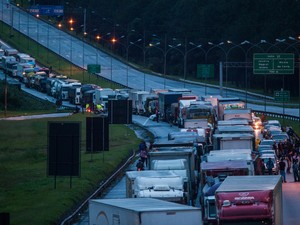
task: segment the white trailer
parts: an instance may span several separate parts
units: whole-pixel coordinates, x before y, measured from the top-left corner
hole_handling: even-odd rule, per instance
[[[242,108],[238,108],[240,109],[226,109],[223,116],[224,120],[230,120],[243,119],[247,120],[250,125],[251,125],[253,121],[252,116],[252,110],[248,108],[244,109]]]
[[[144,198],[142,199],[136,198],[130,199],[91,199],[89,202],[89,225],[160,225],[199,225],[201,220],[201,212],[199,208],[179,204],[151,198]]]
[[[216,149],[224,150],[225,149],[241,149],[241,148],[254,150],[255,148],[255,138],[253,134],[247,133],[224,133],[220,134],[214,134],[213,137],[213,148]]]
[[[187,174],[186,170],[146,170],[142,171],[127,171],[126,174],[126,197],[129,198],[133,198],[134,196],[134,189],[135,181],[137,177],[145,177],[149,178],[158,177],[176,177],[181,176],[184,178],[182,179],[187,179]]]

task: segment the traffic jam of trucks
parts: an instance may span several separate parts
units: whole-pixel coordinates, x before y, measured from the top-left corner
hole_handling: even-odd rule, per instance
[[[128,100],[132,102],[132,113],[146,117],[150,120],[167,122],[172,126],[178,126],[178,131],[169,133],[166,142],[153,143],[152,150],[148,152],[147,163],[142,171],[126,171],[126,199],[112,200],[90,200],[89,209],[89,220],[91,225],[102,224],[131,224],[199,224],[237,224],[252,225],[256,224],[275,225],[282,224],[282,178],[278,174],[278,167],[279,159],[277,155],[278,150],[262,137],[266,137],[278,143],[281,139],[272,139],[272,135],[281,134],[291,143],[299,142],[299,138],[290,128],[287,133],[278,121],[263,121],[249,109],[243,101],[236,97],[226,98],[219,96],[197,96],[188,89],[183,88],[171,89],[154,89],[147,91],[128,89],[115,89],[100,87],[94,84],[85,84],[62,75],[55,74],[51,69],[37,66],[33,58],[24,54],[12,49],[2,51],[0,66],[4,73],[24,83],[26,88],[32,88],[51,96],[62,102],[67,102],[90,113],[96,113],[98,104],[101,105],[101,113],[107,113],[108,100]],[[258,166],[259,162],[268,158],[272,158],[274,165],[274,175],[267,175],[267,165],[264,161],[264,173]],[[257,130],[261,132],[261,136],[257,136]]]

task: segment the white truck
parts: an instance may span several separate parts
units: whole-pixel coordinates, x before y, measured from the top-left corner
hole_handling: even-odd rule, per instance
[[[220,134],[214,134],[213,137],[213,149],[218,149],[222,150],[229,149],[241,149],[241,148],[254,150],[255,148],[255,138],[253,134],[247,133],[224,133]]]
[[[18,63],[17,66],[17,70],[16,75],[20,82],[23,82],[23,79],[25,75],[25,69],[28,68],[32,68],[33,73],[34,71],[33,66],[31,64],[27,63]]]
[[[233,126],[229,125],[227,126],[217,126],[219,127],[215,130],[215,134],[230,133],[248,133],[254,135],[255,135],[253,127],[249,125],[235,125]]]
[[[281,176],[266,175],[268,176],[228,176],[221,184],[216,191],[215,194],[217,210],[217,219],[219,225],[236,224],[263,224],[282,225],[283,223],[282,180]]]
[[[146,102],[147,102],[147,98],[152,98],[156,97],[158,100],[158,95],[156,94],[150,94],[149,92],[145,91],[139,91],[141,92],[137,92],[137,101],[138,99],[137,103],[136,108],[137,106],[137,114],[144,115],[146,115],[147,111],[149,111],[150,110],[145,107],[147,107]]]
[[[93,199],[89,200],[89,225],[153,225],[199,225],[201,218],[201,212],[199,208],[175,203],[152,198],[134,198],[130,199]]]
[[[187,171],[188,185],[189,190],[188,191],[188,195],[189,203],[187,204],[193,204],[198,192],[198,173],[196,169],[195,165],[197,161],[197,156],[195,155],[195,151],[193,148],[187,147],[161,147],[159,148],[155,148],[155,151],[151,152],[149,152],[147,162],[148,160],[148,169],[151,170],[155,169],[155,164],[156,160],[162,160],[160,161],[166,160],[168,160],[164,162],[169,163],[171,159],[172,160],[185,160],[184,164],[185,166],[185,170]],[[163,170],[163,167],[158,168]],[[173,166],[172,170],[176,169]]]
[[[232,109],[241,109],[245,108],[245,103],[238,98],[234,97],[232,98],[218,98],[217,101],[217,112],[216,110],[218,121],[220,120],[224,120],[224,114],[225,110]]]
[[[93,101],[94,105],[101,104],[103,105],[103,109],[106,110],[108,109],[108,101],[116,99],[116,93],[113,89],[109,88],[98,88],[100,89],[95,89],[94,97]]]
[[[252,125],[253,120],[252,115],[252,110],[248,108],[240,108],[236,109],[226,109],[224,112],[223,119],[226,120],[230,120],[243,119],[247,120],[249,125]]]

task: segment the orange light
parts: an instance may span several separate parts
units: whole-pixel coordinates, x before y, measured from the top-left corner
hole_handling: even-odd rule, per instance
[[[101,37],[98,35],[96,37],[97,40],[100,40]]]
[[[117,40],[114,38],[112,38],[111,42],[112,40],[112,43],[115,43]]]
[[[61,28],[62,26],[61,22],[60,24],[59,22],[58,27]]]
[[[69,29],[72,31],[75,29],[72,27]]]
[[[74,22],[72,18],[71,20],[70,18],[69,22],[72,26],[73,21]]]

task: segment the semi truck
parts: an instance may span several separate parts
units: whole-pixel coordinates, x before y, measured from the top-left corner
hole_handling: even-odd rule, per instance
[[[217,98],[217,112],[216,110],[218,121],[220,120],[224,120],[224,114],[225,110],[232,109],[241,109],[245,108],[245,103],[238,98],[236,97],[232,97],[234,98]]]
[[[228,176],[217,189],[215,193],[217,212],[218,225],[238,224],[249,225],[257,224],[274,225],[283,225],[282,194],[282,180],[281,176],[271,175],[267,176],[263,175],[264,176]]]
[[[223,117],[224,120],[230,120],[243,119],[247,121],[249,125],[252,125],[253,120],[252,115],[252,110],[248,108],[239,108],[237,109],[225,109]]]
[[[231,161],[211,162],[202,162],[200,168],[201,168],[200,175],[201,179],[200,183],[200,187],[202,191],[200,197],[200,203],[202,211],[202,216],[203,224],[217,224],[216,210],[215,197],[215,193],[216,189],[220,186],[221,182],[228,176],[234,176],[249,175],[249,171],[247,161],[243,160],[235,160]]]
[[[182,176],[152,177],[147,177],[139,176],[135,178],[134,187],[134,198],[154,198],[161,199],[167,201],[176,202],[182,204],[187,204],[187,198],[186,200],[187,193],[184,189],[184,182]]]
[[[179,98],[183,97],[182,96],[182,93],[176,92],[160,92],[159,94],[158,92],[158,97],[159,113],[159,117],[164,121],[169,121],[171,112],[171,105],[174,103],[178,103]]]
[[[255,138],[253,134],[247,133],[224,133],[220,134],[214,134],[213,137],[213,149],[218,149],[222,150],[229,149],[240,149],[242,148],[254,150],[255,148]]]
[[[152,198],[134,198],[130,199],[126,198],[127,199],[93,199],[89,200],[89,225],[114,225],[118,224],[123,225],[127,224],[134,225],[182,225],[186,224],[191,225],[198,225],[201,220],[201,212],[199,208],[175,203]]]
[[[185,170],[187,171],[188,185],[189,188],[188,193],[189,197],[188,198],[189,200],[188,204],[193,205],[198,192],[198,173],[196,167],[197,161],[198,163],[197,157],[194,152],[194,149],[190,147],[163,147],[159,148],[155,148],[154,152],[149,152],[147,160],[148,167],[149,171],[155,169],[155,161],[160,160],[179,160],[177,159],[185,160]],[[159,168],[162,169],[164,168]]]
[[[255,171],[254,162],[255,161],[257,156],[253,156],[251,150],[247,149],[235,149],[233,150],[216,150],[212,151],[207,155],[204,158],[203,156],[203,161],[210,162],[220,162],[227,161],[242,160],[247,161],[247,166],[249,173],[249,175],[255,175]]]

